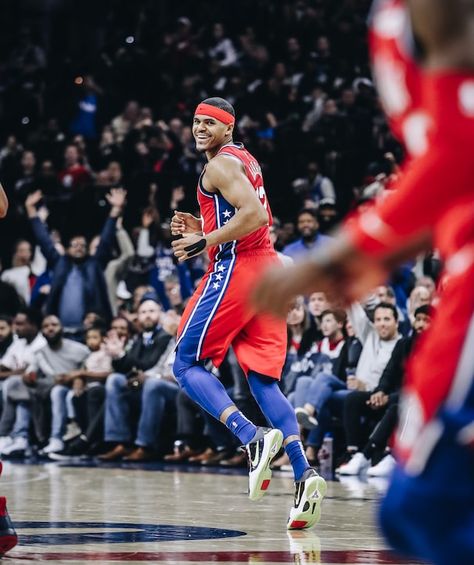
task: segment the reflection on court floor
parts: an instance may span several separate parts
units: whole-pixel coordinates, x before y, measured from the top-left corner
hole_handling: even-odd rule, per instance
[[[78,466],[53,463],[31,465],[6,463],[0,492],[8,497],[10,511],[20,536],[20,544],[5,559],[6,563],[35,563],[42,562],[75,564],[82,563],[186,563],[267,564],[275,563],[320,564],[409,564],[414,562],[397,557],[386,548],[376,529],[374,515],[379,498],[386,485],[384,481],[370,481],[349,477],[340,482],[330,482],[321,523],[310,531],[286,532],[286,516],[292,500],[293,489],[291,477],[275,473],[268,494],[258,503],[249,502],[246,492],[246,474],[242,471],[221,473],[218,469],[181,468],[159,465],[99,465],[82,463]]]

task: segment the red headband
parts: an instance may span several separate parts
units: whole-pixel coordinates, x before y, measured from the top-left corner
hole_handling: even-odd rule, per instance
[[[195,111],[195,115],[198,114],[206,115],[214,118],[220,121],[226,125],[233,124],[235,123],[235,117],[227,111],[205,103],[200,103],[197,107]]]

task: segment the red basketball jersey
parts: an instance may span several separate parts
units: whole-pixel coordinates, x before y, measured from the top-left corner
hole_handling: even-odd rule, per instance
[[[256,159],[240,144],[231,143],[222,147],[216,155],[225,155],[231,158],[237,159],[243,164],[247,177],[254,188],[262,205],[266,209],[268,216],[268,225],[260,228],[236,241],[229,242],[216,247],[211,247],[208,251],[211,261],[222,259],[231,255],[245,252],[270,253],[274,252],[269,236],[269,227],[272,223],[272,214],[266,196],[261,169]],[[197,196],[200,208],[204,235],[222,227],[235,215],[236,209],[218,192],[212,193],[205,190],[202,181],[205,171],[205,167],[198,182]]]
[[[369,30],[369,42],[373,71],[378,91],[392,130],[398,139],[404,143],[409,156],[416,156],[425,146],[426,133],[429,123],[426,113],[421,110],[422,80],[421,71],[415,59],[415,48],[408,11],[405,0],[377,0],[373,5]]]

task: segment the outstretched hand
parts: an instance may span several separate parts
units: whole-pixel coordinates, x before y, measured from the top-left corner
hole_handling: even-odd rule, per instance
[[[121,213],[122,210],[125,204],[126,195],[126,191],[122,188],[112,188],[110,193],[106,194],[106,198],[109,204],[111,205],[112,209],[111,213]]]

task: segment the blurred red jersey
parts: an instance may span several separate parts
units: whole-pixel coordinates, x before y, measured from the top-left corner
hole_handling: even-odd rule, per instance
[[[396,137],[404,144],[409,156],[418,155],[420,144],[419,138],[424,136],[429,123],[428,117],[421,107],[421,72],[415,57],[415,44],[411,29],[408,11],[405,0],[379,0],[374,3],[370,19],[369,34],[369,43],[374,77],[384,110],[389,121],[391,129]]]
[[[234,254],[240,254],[248,252],[273,254],[274,250],[269,237],[269,226],[273,223],[272,214],[266,196],[261,169],[256,159],[240,144],[231,143],[222,147],[216,156],[223,155],[236,159],[243,164],[247,176],[268,214],[268,225],[258,229],[236,241],[229,242],[216,247],[211,247],[208,252],[211,262],[228,257]],[[236,210],[219,192],[212,193],[205,190],[202,181],[205,171],[205,167],[198,182],[197,196],[201,212],[204,235],[222,227],[234,216]]]

